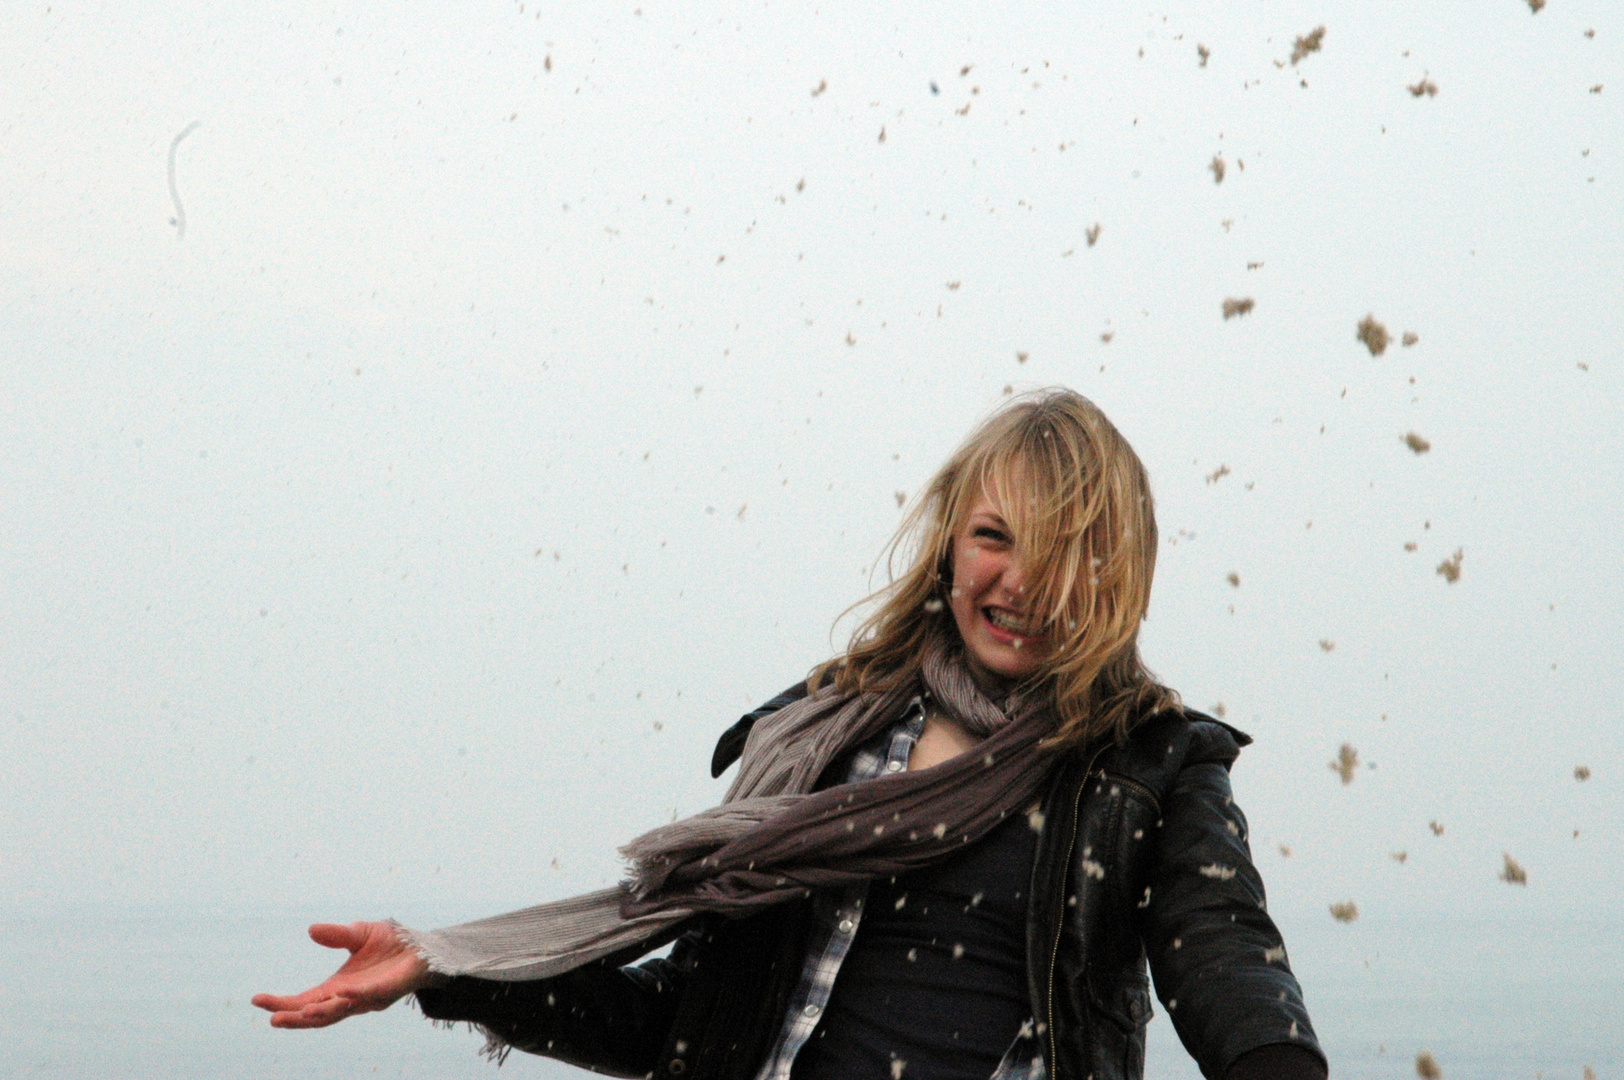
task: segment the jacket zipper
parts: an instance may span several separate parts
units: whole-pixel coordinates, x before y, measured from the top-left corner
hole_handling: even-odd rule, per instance
[[[1051,1070],[1049,1080],[1059,1080],[1057,1049],[1054,1032],[1054,1008],[1053,1001],[1055,994],[1054,980],[1065,910],[1064,886],[1063,884],[1060,908],[1048,971],[1047,988],[1047,1040],[1049,1045]],[[1070,882],[1069,869],[1079,821],[1081,799],[1095,762],[1104,748],[1095,751],[1084,771],[1083,778],[1075,796],[1070,833],[1062,865],[1062,882]]]

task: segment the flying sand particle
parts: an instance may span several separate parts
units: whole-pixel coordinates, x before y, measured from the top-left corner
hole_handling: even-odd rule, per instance
[[[1335,650],[1335,641],[1323,638],[1319,640],[1319,647],[1325,652],[1330,652]]]
[[[1327,764],[1330,770],[1338,774],[1344,786],[1350,785],[1355,777],[1358,764],[1358,756],[1356,748],[1350,743],[1343,743],[1339,749],[1337,759]]]
[[[1589,779],[1591,775],[1591,770],[1586,766],[1581,764],[1575,767],[1573,774],[1576,781],[1583,782]]]
[[[1426,1051],[1422,1051],[1416,1055],[1415,1064],[1416,1073],[1420,1080],[1441,1080],[1442,1075],[1441,1070],[1432,1055]],[[1542,4],[1543,0],[1539,0]]]
[[[1411,347],[1419,342],[1419,335],[1412,331],[1405,331],[1402,336],[1401,341],[1401,345],[1405,347]]]
[[[827,90],[827,80],[820,80],[818,86],[811,91],[811,96],[815,98],[819,96]]]
[[[1210,485],[1216,483],[1225,476],[1230,475],[1231,471],[1227,464],[1221,464],[1217,470],[1210,474],[1206,475],[1205,479],[1206,483]]]
[[[1463,558],[1463,549],[1457,549],[1454,554],[1440,563],[1435,572],[1445,578],[1446,582],[1450,584],[1456,583],[1460,577]]]
[[[1425,76],[1416,83],[1406,87],[1412,96],[1418,98],[1425,96],[1436,96],[1438,92],[1438,85]]]
[[[1203,44],[1197,43],[1197,51],[1199,59],[1199,66],[1203,68],[1207,67],[1210,56],[1210,50]]]
[[[1400,438],[1402,442],[1417,455],[1424,454],[1432,448],[1430,442],[1416,432],[1410,431]]]
[[[1213,174],[1215,184],[1221,184],[1224,179],[1226,171],[1226,165],[1221,154],[1213,157],[1208,167]]]
[[[1255,308],[1255,300],[1249,296],[1244,298],[1226,298],[1222,304],[1222,311],[1223,317],[1226,321],[1233,318],[1247,314]]]
[[[1438,821],[1434,820],[1429,822],[1429,828],[1435,836],[1440,836],[1445,832],[1445,826]]]
[[[1241,582],[1240,578],[1237,572],[1232,571],[1228,574],[1226,579],[1231,586],[1237,588],[1240,586]]]
[[[1356,339],[1367,346],[1373,356],[1382,356],[1390,341],[1390,337],[1385,326],[1376,320],[1371,312],[1357,326]]]
[[[1526,886],[1527,876],[1525,869],[1514,859],[1507,852],[1503,852],[1504,867],[1498,878],[1509,884],[1514,884]]]
[[[1296,39],[1290,61],[1293,66],[1310,54],[1320,50],[1327,29],[1323,25],[1318,27],[1305,36],[1301,36]]]
[[[1350,900],[1345,902],[1331,904],[1328,909],[1335,920],[1345,923],[1355,921],[1358,917],[1358,910],[1356,904]]]

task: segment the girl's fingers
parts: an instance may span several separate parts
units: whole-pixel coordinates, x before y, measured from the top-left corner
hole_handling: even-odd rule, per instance
[[[309,991],[304,994],[293,996],[283,996],[268,994],[256,994],[251,999],[251,1004],[262,1009],[275,1012],[281,1012],[300,1009],[306,1002]]]
[[[350,998],[335,996],[305,1006],[301,1009],[274,1013],[270,1021],[273,1027],[292,1029],[317,1028],[328,1026],[366,1009]]]

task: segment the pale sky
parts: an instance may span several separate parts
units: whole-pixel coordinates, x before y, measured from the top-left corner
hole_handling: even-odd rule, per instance
[[[1616,908],[1624,878],[1623,574],[1624,8],[1610,0],[1393,2],[950,5],[663,4],[11,4],[0,18],[0,742],[0,904],[307,905],[320,917],[455,921],[599,886],[617,877],[616,843],[721,797],[706,764],[719,731],[837,648],[906,500],[1005,390],[1067,384],[1099,402],[1150,466],[1164,538],[1144,653],[1171,686],[1256,736],[1234,773],[1274,906],[1310,913],[1351,898],[1369,913]],[[1395,338],[1379,357],[1355,338],[1367,313]],[[1349,786],[1326,767],[1346,741],[1362,763]],[[1506,851],[1528,869],[1525,889],[1497,881]],[[1323,47],[1291,64],[1294,40],[1324,25]],[[1226,321],[1226,298],[1256,305]]]

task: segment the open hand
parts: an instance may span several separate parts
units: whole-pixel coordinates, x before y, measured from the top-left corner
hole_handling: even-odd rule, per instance
[[[417,953],[400,941],[395,925],[388,922],[356,922],[348,925],[314,924],[308,929],[312,940],[328,948],[348,950],[351,955],[333,975],[315,987],[293,996],[258,994],[251,999],[253,1005],[272,1012],[271,1026],[285,1028],[311,1028],[328,1026],[355,1014],[385,1009],[406,994],[428,985],[431,978],[427,965]]]

